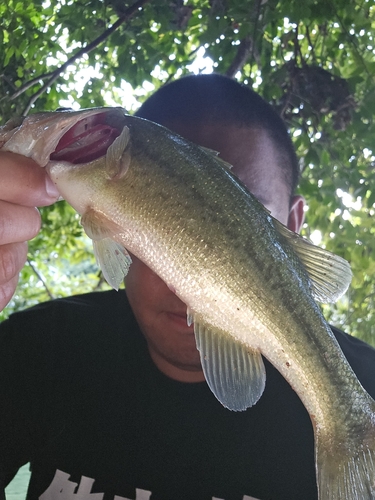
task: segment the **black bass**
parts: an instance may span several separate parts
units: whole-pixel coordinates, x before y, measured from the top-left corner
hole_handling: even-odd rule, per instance
[[[25,120],[4,144],[3,149],[8,148],[11,141],[19,146],[16,152],[31,156],[42,165],[47,164],[47,171],[62,195],[82,216],[82,225],[93,242],[95,254],[108,282],[116,289],[122,281],[131,261],[128,251],[138,257],[170,287],[187,306],[187,321],[193,323],[204,372],[209,386],[223,405],[234,410],[243,410],[255,403],[263,392],[265,379],[262,354],[278,369],[298,394],[310,415],[314,429],[317,479],[319,500],[375,500],[375,403],[358,381],[314,300],[333,301],[346,291],[351,279],[351,271],[346,261],[311,244],[279,223],[247,190],[220,159],[212,153],[149,121],[125,115],[119,109],[103,110],[43,114],[44,129],[36,132],[36,127]],[[108,126],[112,130],[102,149],[96,146],[95,134]],[[49,146],[28,148],[31,137],[49,135]],[[54,130],[49,134],[48,122],[69,124],[61,133]],[[23,128],[22,146],[16,138]]]

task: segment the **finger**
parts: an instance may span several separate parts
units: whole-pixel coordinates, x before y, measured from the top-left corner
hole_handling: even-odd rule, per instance
[[[0,311],[2,311],[6,306],[9,302],[14,294],[16,288],[18,283],[18,274],[5,284],[4,285],[0,285]]]
[[[18,154],[0,151],[0,176],[1,180],[0,187],[0,199],[19,204],[29,206],[41,206],[48,205],[56,201],[59,195],[55,186],[50,179],[45,170],[38,165],[32,160]]]
[[[28,207],[5,202],[0,200],[0,245],[17,242],[22,242],[31,239],[37,235],[41,225],[41,220],[40,215],[37,209],[33,207]]]
[[[28,247],[26,242],[21,242],[19,243],[14,243],[0,246],[0,286],[3,287],[3,291],[6,289],[11,289],[14,283],[14,280],[18,281],[18,275],[25,263],[27,258],[27,249]]]

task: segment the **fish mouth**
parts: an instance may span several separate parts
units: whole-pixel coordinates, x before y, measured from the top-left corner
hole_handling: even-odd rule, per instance
[[[104,111],[99,113],[87,116],[83,118],[73,125],[60,139],[54,151],[50,156],[50,160],[55,161],[66,161],[75,164],[83,164],[97,159],[105,155],[109,147],[120,134],[124,126],[124,120],[122,120],[118,113],[111,113],[111,111]]]

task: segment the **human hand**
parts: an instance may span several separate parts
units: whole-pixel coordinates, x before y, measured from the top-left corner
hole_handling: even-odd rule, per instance
[[[8,304],[16,288],[19,273],[26,261],[27,255],[27,241],[35,237],[40,228],[41,222],[40,215],[36,207],[49,205],[56,201],[59,195],[54,185],[47,175],[45,170],[30,159],[17,154],[0,151],[0,312]]]

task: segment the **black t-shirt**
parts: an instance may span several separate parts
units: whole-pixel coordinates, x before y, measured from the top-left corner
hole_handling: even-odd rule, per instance
[[[13,315],[0,326],[0,481],[6,484],[24,463],[31,461],[32,472],[28,500],[149,500],[248,500],[253,498],[263,500],[317,500],[314,464],[313,433],[309,417],[298,397],[279,373],[266,361],[267,379],[265,392],[257,404],[245,412],[232,412],[222,407],[205,383],[180,383],[165,376],[154,365],[124,293],[111,291],[84,295],[53,301]],[[345,354],[367,391],[375,398],[375,349],[334,329]]]

